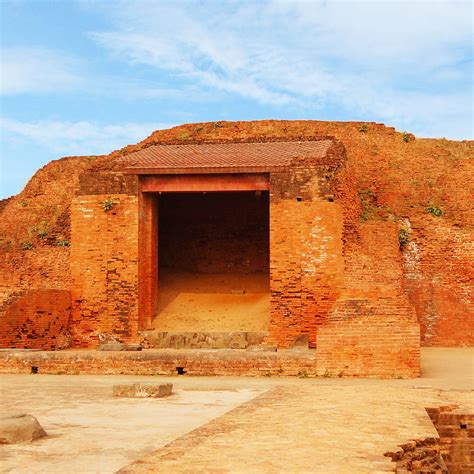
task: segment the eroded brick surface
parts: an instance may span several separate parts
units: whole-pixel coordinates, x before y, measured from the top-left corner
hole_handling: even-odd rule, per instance
[[[0,348],[22,348],[52,350],[63,349],[70,346],[71,342],[69,321],[70,323],[71,297],[70,292],[65,290],[34,290],[20,292],[10,295],[9,299],[4,303],[2,315],[0,310],[2,321],[0,328]]]
[[[304,378],[316,375],[316,356],[314,351],[294,351],[254,353],[236,350],[183,350],[163,349],[138,352],[106,352],[87,350],[72,350],[57,352],[38,352],[30,353],[0,352],[0,373],[31,373],[31,367],[37,367],[40,374],[94,374],[103,375],[107,374],[154,375],[178,375],[177,367],[183,368],[183,375],[224,376],[299,376]]]
[[[137,177],[124,174],[124,155],[158,143],[182,143],[178,137],[186,130],[189,143],[242,141],[249,142],[337,139],[322,158],[293,160],[289,171],[270,173],[270,258],[272,302],[270,340],[285,348],[303,334],[308,335],[310,347],[318,346],[322,355],[319,369],[333,373],[374,357],[384,361],[384,373],[394,373],[402,357],[400,373],[417,375],[417,323],[421,324],[421,338],[424,345],[472,345],[472,248],[472,215],[469,204],[471,143],[442,140],[416,140],[406,144],[395,130],[371,122],[363,134],[358,123],[272,122],[189,125],[155,133],[143,142],[107,156],[75,158],[52,163],[38,173],[23,192],[0,206],[5,235],[2,241],[0,298],[5,304],[11,292],[33,289],[59,288],[73,291],[71,328],[75,347],[94,346],[97,332],[111,332],[125,342],[134,340],[140,327],[146,328],[154,303],[140,296],[139,286],[148,285],[148,295],[156,295],[157,287],[149,277],[156,269],[151,262],[147,268],[139,262],[144,243],[143,222],[149,221],[148,230],[155,225],[158,217],[151,202],[141,199]],[[398,229],[408,219],[410,226],[410,242],[401,252],[398,246]],[[48,219],[50,235],[45,240],[31,234],[43,217]],[[334,362],[335,348],[344,335],[354,343],[340,347],[340,362]],[[441,218],[429,214],[426,209],[431,202],[444,210]],[[32,239],[33,249],[22,254],[18,250],[23,239]],[[113,210],[105,213],[102,206],[107,199],[117,204]],[[57,242],[70,239],[71,249],[56,247]],[[158,235],[147,234],[148,245],[152,246]],[[394,357],[381,350],[392,343]],[[404,343],[406,356],[399,356]]]
[[[454,406],[446,406],[426,409],[433,422],[440,437],[439,442],[441,454],[445,462],[449,473],[456,474],[470,473],[474,471],[474,414],[466,412]]]
[[[72,305],[71,330],[74,347],[88,347],[97,344],[98,333],[110,333],[124,343],[136,337],[138,324],[137,276],[138,242],[138,200],[136,196],[124,195],[105,195],[79,196],[73,200],[71,207],[72,231],[71,265],[72,285]],[[110,211],[103,210],[105,201],[113,202]]]

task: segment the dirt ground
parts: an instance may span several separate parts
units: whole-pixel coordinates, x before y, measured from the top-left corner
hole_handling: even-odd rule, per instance
[[[26,412],[35,415],[48,433],[47,437],[27,445],[0,446],[0,472],[54,473],[111,473],[127,465],[126,472],[151,472],[322,473],[365,473],[388,472],[394,467],[383,453],[410,439],[437,435],[424,407],[457,403],[466,411],[474,411],[474,349],[424,348],[422,354],[423,375],[420,379],[394,380],[204,377],[84,376],[22,375],[3,375],[0,384],[1,405],[6,412]],[[112,384],[143,380],[174,383],[175,395],[166,399],[117,399],[112,396]]]
[[[269,278],[268,274],[257,273],[249,274],[203,274],[180,272],[161,271],[159,278],[159,298],[157,315],[152,324],[153,329],[165,332],[229,332],[238,331],[259,332],[268,330],[270,309]]]

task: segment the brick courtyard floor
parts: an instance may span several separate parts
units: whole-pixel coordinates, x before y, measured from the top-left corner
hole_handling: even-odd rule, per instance
[[[27,445],[0,447],[0,472],[114,472],[122,468],[122,472],[157,472],[328,473],[359,473],[390,472],[394,465],[382,454],[411,439],[437,435],[424,407],[457,404],[465,411],[474,412],[474,351],[470,349],[443,349],[425,348],[422,352],[422,378],[409,380],[310,379],[267,377],[256,378],[232,377],[189,377],[2,375],[0,386],[0,400],[5,411],[32,413],[42,424],[50,436]],[[166,400],[113,399],[111,385],[135,380],[172,381],[176,394]]]

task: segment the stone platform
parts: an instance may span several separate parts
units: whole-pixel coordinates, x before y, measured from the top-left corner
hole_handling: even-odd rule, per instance
[[[14,350],[0,350],[0,374],[25,374],[29,373],[48,374],[72,374],[155,375],[179,375],[254,376],[316,376],[316,350],[284,350],[275,352],[223,349],[149,349],[138,352],[107,352],[83,349],[77,350],[25,352]]]
[[[161,384],[156,384],[148,382],[135,382],[137,383],[119,384],[113,386],[113,395],[117,397],[134,398],[163,398],[171,395],[173,385],[169,383]]]
[[[246,332],[242,331],[226,332],[163,332],[155,330],[143,331],[142,337],[147,347],[154,348],[191,349],[245,349],[261,345],[268,334],[267,332]]]

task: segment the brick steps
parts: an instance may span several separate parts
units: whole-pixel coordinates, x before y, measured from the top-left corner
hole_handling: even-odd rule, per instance
[[[244,332],[240,331],[232,332],[162,332],[154,330],[142,332],[142,346],[150,348],[194,349],[246,349],[253,346],[260,346],[269,333],[264,332]]]

